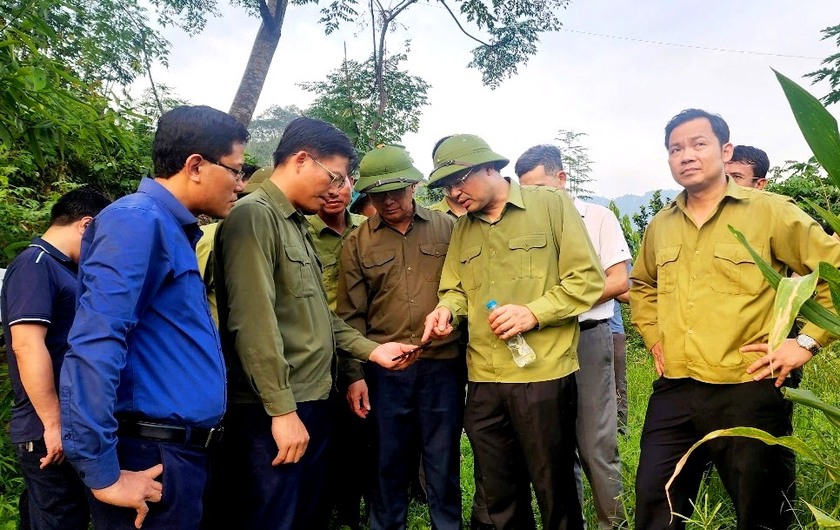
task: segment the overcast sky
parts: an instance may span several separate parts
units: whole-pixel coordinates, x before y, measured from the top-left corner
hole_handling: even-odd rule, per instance
[[[514,161],[528,146],[553,142],[559,128],[588,133],[584,141],[594,162],[592,190],[607,197],[675,186],[667,167],[663,130],[665,123],[683,108],[698,107],[721,114],[731,126],[733,143],[754,145],[767,151],[774,166],[788,159],[804,160],[810,155],[770,67],[803,84],[818,97],[827,93],[827,85],[811,86],[801,75],[817,69],[822,58],[839,51],[832,41],[821,41],[820,29],[840,22],[839,0],[707,0],[703,2],[676,0],[574,0],[561,15],[565,30],[542,36],[537,56],[495,91],[482,86],[480,72],[466,67],[471,58],[472,41],[459,32],[441,6],[422,0],[402,14],[402,26],[388,36],[389,50],[398,52],[407,38],[412,42],[406,68],[432,85],[418,132],[402,139],[418,166],[427,176],[431,169],[431,149],[439,137],[455,133],[475,133],[486,139],[493,149]],[[190,36],[176,29],[164,32],[172,44],[169,68],[155,67],[155,78],[192,103],[229,110],[259,24],[241,9],[221,6],[222,17],[211,20],[202,33]],[[346,42],[348,58],[363,60],[372,52],[369,30],[350,26],[327,37],[318,23],[317,6],[290,5],[277,51],[256,114],[274,104],[306,107],[313,98],[295,83],[321,80],[341,63]],[[502,174],[513,174],[512,164]],[[839,104],[830,109],[837,117]]]

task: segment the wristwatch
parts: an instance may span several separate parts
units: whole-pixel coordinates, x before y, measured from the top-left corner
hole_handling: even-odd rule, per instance
[[[799,334],[796,338],[797,345],[809,351],[813,355],[817,354],[821,347],[819,343],[813,338],[807,335],[803,334]]]

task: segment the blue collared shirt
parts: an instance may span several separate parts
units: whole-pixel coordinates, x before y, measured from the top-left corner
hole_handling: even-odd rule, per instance
[[[134,417],[172,425],[210,427],[219,423],[225,408],[225,369],[217,331],[209,311],[194,249],[201,234],[194,216],[167,190],[152,179],[143,179],[137,192],[123,198],[104,209],[85,231],[81,252],[77,314],[68,338],[69,347],[59,379],[64,452],[88,487],[97,489],[109,486],[119,478],[120,468],[116,452],[118,417]]]

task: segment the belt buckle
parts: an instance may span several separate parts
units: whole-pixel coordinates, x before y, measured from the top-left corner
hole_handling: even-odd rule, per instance
[[[208,449],[211,444],[214,440],[220,440],[224,432],[224,426],[218,426],[210,429],[208,433],[207,438],[204,444],[204,448]]]

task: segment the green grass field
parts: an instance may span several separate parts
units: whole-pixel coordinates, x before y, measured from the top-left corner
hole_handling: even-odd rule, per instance
[[[623,499],[629,522],[632,523],[634,499],[633,486],[639,453],[639,437],[647,401],[655,375],[647,354],[635,334],[629,334],[628,339],[628,359],[629,433],[618,440],[622,461],[625,493]],[[836,517],[840,514],[840,486],[830,481],[824,469],[811,463],[800,460],[798,464],[798,499],[795,505],[798,523],[796,528],[814,529],[818,527],[802,501],[805,500]],[[831,464],[840,465],[840,443],[837,432],[821,413],[796,405],[793,431]],[[713,476],[698,498],[698,505],[688,527],[693,530],[735,528],[734,514],[727,496],[717,478]],[[838,355],[839,347],[835,347],[819,355],[806,366],[803,387],[810,389],[830,404],[840,404],[840,375]],[[0,530],[16,528],[17,512],[17,498],[22,483],[15,469],[13,455],[5,427],[0,440]],[[462,456],[461,477],[465,525],[468,521],[474,489],[472,471],[472,452],[464,436],[461,443]],[[424,505],[411,504],[408,527],[413,530],[430,528],[428,512]],[[0,420],[4,425],[8,420],[8,381],[5,373],[0,373]],[[590,528],[596,528],[594,510],[587,490],[585,497],[584,511]],[[0,371],[5,372],[5,365]]]

